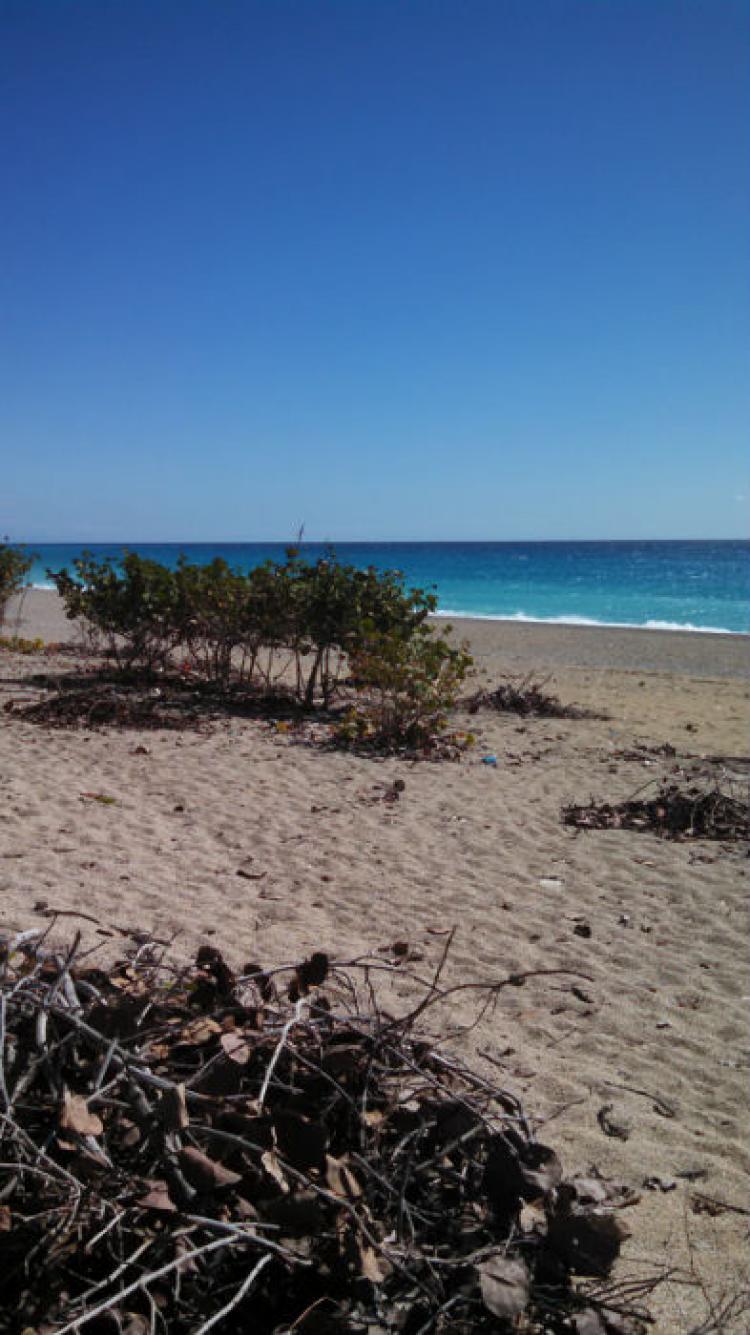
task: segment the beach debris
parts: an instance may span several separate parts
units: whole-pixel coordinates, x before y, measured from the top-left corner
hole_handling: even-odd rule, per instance
[[[571,988],[571,993],[579,1000],[586,1004],[593,1004],[594,998],[590,991],[574,984]]]
[[[654,1111],[666,1118],[674,1118],[678,1111],[678,1104],[673,1100],[667,1099],[658,1093],[630,1085],[607,1080],[603,1083],[610,1088],[626,1091],[643,1097],[652,1101]]]
[[[734,1204],[696,1191],[691,1198],[691,1208],[694,1213],[698,1214],[702,1213],[715,1216],[730,1212],[750,1218],[750,1208]]]
[[[667,742],[656,745],[649,745],[645,743],[635,742],[631,748],[615,748],[602,757],[602,761],[613,760],[618,760],[638,762],[647,765],[653,763],[653,759],[660,758],[674,758],[677,754],[676,748]]]
[[[321,950],[295,965],[266,970],[254,963],[234,970],[214,946],[202,946],[192,966],[173,962],[163,953],[136,947],[106,969],[79,955],[80,936],[64,952],[51,951],[35,931],[10,938],[0,953],[0,1142],[0,1331],[125,1330],[144,1334],[157,1325],[177,1335],[205,1330],[442,1332],[496,1332],[499,1321],[532,1334],[615,1329],[608,1313],[614,1305],[643,1331],[644,1304],[656,1281],[629,1285],[626,1297],[607,1278],[627,1231],[617,1213],[633,1196],[597,1177],[566,1180],[555,1150],[537,1140],[519,1099],[425,1039],[414,1022],[457,990],[440,982],[447,949],[429,983],[400,968],[420,998],[404,1016],[386,1013],[373,992],[372,960],[338,962]],[[490,991],[524,982],[530,973],[487,984]],[[409,958],[407,942],[390,947],[394,960]]]
[[[609,1103],[602,1106],[597,1113],[597,1121],[605,1135],[625,1141],[629,1139],[632,1129],[629,1121],[623,1116],[616,1112],[613,1104]]]
[[[644,1188],[653,1191],[658,1191],[662,1193],[668,1193],[676,1189],[677,1185],[676,1179],[672,1178],[665,1178],[655,1174],[644,1178],[643,1183]]]
[[[481,759],[483,764],[492,767],[496,767],[498,763],[497,756],[494,754],[486,754]]]
[[[504,676],[494,689],[477,692],[465,702],[469,713],[476,714],[481,709],[489,709],[529,717],[579,719],[604,717],[572,704],[565,704],[556,696],[545,690],[551,678],[538,679],[531,673],[525,676],[511,675]]]
[[[732,842],[750,839],[750,801],[739,785],[731,785],[731,791],[713,783],[693,783],[684,787],[665,779],[647,784],[653,794],[647,797],[637,796],[616,804],[591,800],[588,804],[563,806],[561,814],[562,823],[580,829],[620,829],[654,833],[661,837],[678,840],[690,838]]]

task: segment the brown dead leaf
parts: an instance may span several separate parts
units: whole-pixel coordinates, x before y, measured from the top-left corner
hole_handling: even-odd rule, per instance
[[[181,1169],[190,1185],[202,1192],[222,1191],[236,1185],[242,1180],[242,1176],[217,1161],[213,1160],[196,1148],[188,1147],[181,1150],[178,1155],[178,1161]]]
[[[220,1043],[226,1056],[233,1062],[241,1066],[248,1062],[250,1055],[250,1049],[241,1034],[235,1030],[221,1034]]]
[[[328,1189],[335,1195],[348,1200],[355,1199],[361,1195],[361,1188],[357,1179],[349,1165],[345,1157],[337,1158],[327,1154],[325,1160],[326,1166],[325,1173]]]
[[[519,1222],[522,1232],[526,1234],[536,1233],[540,1235],[546,1234],[547,1228],[547,1216],[543,1201],[525,1202],[519,1213]]]
[[[83,1135],[101,1135],[103,1131],[103,1124],[101,1120],[96,1114],[89,1111],[87,1101],[83,1096],[74,1094],[65,1088],[63,1095],[63,1103],[60,1111],[59,1122],[61,1129]]]
[[[527,1309],[529,1298],[530,1281],[527,1267],[522,1261],[511,1259],[499,1252],[491,1256],[478,1267],[482,1297],[486,1308],[494,1315],[510,1322]]]
[[[167,1088],[163,1093],[160,1104],[160,1112],[162,1123],[167,1131],[175,1132],[185,1129],[189,1124],[189,1116],[186,1101],[185,1085],[181,1083]]]
[[[163,1180],[149,1180],[146,1185],[150,1188],[146,1194],[135,1202],[141,1208],[167,1212],[176,1212],[177,1208],[169,1195],[167,1183]]]
[[[360,1240],[358,1245],[361,1273],[364,1278],[377,1285],[381,1284],[387,1279],[391,1272],[391,1267],[384,1257],[380,1256],[371,1245],[364,1243]]]
[[[276,1182],[280,1189],[285,1194],[289,1192],[289,1186],[280,1164],[278,1157],[274,1151],[268,1150],[261,1155],[261,1163],[266,1173]]]
[[[149,1320],[141,1314],[133,1312],[126,1312],[124,1322],[122,1329],[122,1335],[148,1335],[151,1328]]]

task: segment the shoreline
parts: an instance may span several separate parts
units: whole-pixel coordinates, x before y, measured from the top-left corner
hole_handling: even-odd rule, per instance
[[[506,614],[500,613],[470,612],[446,609],[431,614],[431,620],[439,620],[500,623],[507,624],[577,627],[593,629],[653,632],[668,632],[705,635],[739,637],[750,641],[750,631],[737,631],[725,627],[699,626],[688,623],[684,624],[654,620],[641,624],[625,622],[606,622],[574,615],[555,617],[536,617],[519,612]],[[34,584],[27,587],[23,596],[56,594],[53,586]]]
[[[478,668],[486,665],[505,672],[603,668],[624,671],[674,674],[691,677],[750,680],[750,636],[737,632],[692,631],[650,627],[455,616],[439,612],[430,619],[439,623],[449,622],[456,638],[468,640]],[[9,602],[3,629],[5,635],[18,634],[30,639],[40,638],[49,643],[71,643],[78,637],[75,625],[66,618],[61,600],[55,590],[31,588]]]

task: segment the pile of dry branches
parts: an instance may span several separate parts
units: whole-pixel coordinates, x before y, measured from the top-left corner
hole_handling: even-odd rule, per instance
[[[691,784],[685,788],[670,780],[654,781],[654,794],[646,799],[634,797],[619,804],[591,802],[585,805],[569,805],[562,808],[563,823],[582,829],[626,829],[649,832],[671,839],[696,838],[726,842],[742,841],[750,838],[750,804],[746,795],[740,796],[723,790],[716,784]]]
[[[476,713],[482,708],[490,708],[500,712],[513,713],[523,717],[578,719],[599,717],[586,710],[571,704],[565,704],[555,695],[548,693],[545,689],[550,679],[535,680],[533,674],[525,676],[506,676],[493,691],[480,691],[468,701],[469,713]]]
[[[372,972],[393,967],[371,960],[332,964],[324,954],[269,973],[250,963],[236,976],[215,948],[202,947],[194,964],[178,970],[146,945],[107,970],[77,960],[78,940],[64,956],[47,949],[34,931],[3,944],[0,972],[0,1330],[58,1334],[232,1332],[471,1332],[510,1329],[602,1335],[643,1330],[634,1309],[648,1286],[604,1283],[625,1232],[615,1211],[616,1195],[599,1178],[565,1181],[555,1152],[536,1141],[519,1101],[419,1038],[413,1028],[426,1009],[448,995],[438,971],[409,1015],[393,1018],[378,1008]],[[495,989],[523,983],[519,975],[493,985]]]

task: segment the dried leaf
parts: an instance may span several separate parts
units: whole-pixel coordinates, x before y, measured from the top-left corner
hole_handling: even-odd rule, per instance
[[[358,1248],[359,1252],[361,1273],[364,1278],[377,1285],[381,1284],[387,1279],[391,1272],[391,1267],[384,1257],[378,1254],[372,1246],[359,1240]]]
[[[326,1155],[325,1177],[328,1188],[333,1194],[347,1200],[353,1200],[362,1195],[361,1186],[345,1158],[336,1158],[330,1155]]]
[[[122,1331],[122,1335],[149,1335],[150,1327],[150,1323],[148,1319],[142,1315],[134,1312],[129,1312],[125,1314],[125,1320]]]
[[[187,1108],[185,1086],[181,1083],[172,1086],[165,1090],[162,1096],[159,1107],[162,1123],[167,1131],[176,1132],[183,1130],[189,1125],[189,1116]]]
[[[176,1212],[177,1208],[169,1195],[167,1183],[163,1180],[151,1180],[146,1183],[149,1189],[146,1195],[135,1202],[141,1208],[169,1212]]]
[[[188,1044],[204,1045],[212,1041],[217,1035],[221,1034],[221,1026],[214,1020],[208,1017],[199,1017],[189,1023],[181,1030],[180,1041]]]
[[[220,1042],[225,1054],[230,1060],[238,1065],[243,1066],[247,1063],[250,1057],[250,1050],[241,1033],[234,1031],[221,1034]]]
[[[208,1192],[225,1190],[239,1183],[243,1176],[227,1168],[221,1163],[210,1158],[195,1147],[189,1147],[181,1150],[178,1155],[179,1166],[190,1185],[200,1192]]]
[[[61,1129],[83,1135],[101,1136],[103,1130],[103,1124],[101,1120],[96,1114],[89,1111],[87,1100],[82,1096],[76,1095],[65,1089],[63,1095],[63,1101],[59,1119]]]
[[[486,1308],[494,1315],[507,1321],[511,1321],[525,1310],[528,1304],[530,1288],[529,1272],[523,1261],[512,1259],[499,1252],[492,1255],[478,1267],[482,1297]]]
[[[290,1188],[282,1169],[277,1155],[272,1150],[268,1150],[261,1155],[261,1164],[266,1172],[277,1184],[283,1193],[288,1193]]]
[[[577,1177],[570,1180],[566,1186],[574,1188],[576,1200],[582,1204],[597,1205],[607,1202],[608,1196],[607,1186],[599,1177]]]
[[[539,1201],[523,1204],[519,1214],[519,1223],[522,1231],[526,1234],[535,1233],[541,1235],[547,1234],[547,1217],[544,1205]]]

